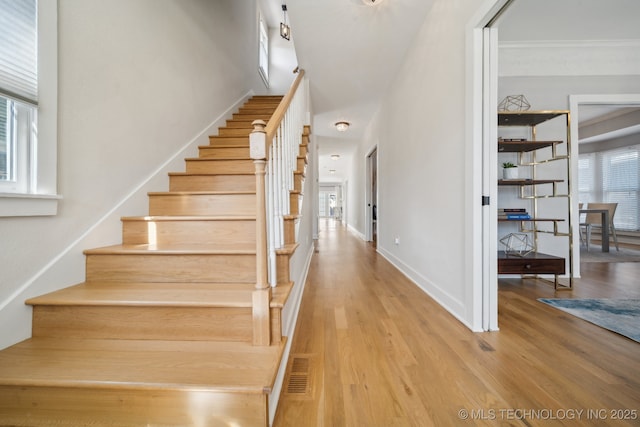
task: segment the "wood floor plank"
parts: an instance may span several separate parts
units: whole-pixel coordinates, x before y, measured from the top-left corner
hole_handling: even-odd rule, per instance
[[[274,425],[278,427],[303,425],[326,426],[439,426],[457,425],[564,426],[591,425],[640,426],[640,344],[539,302],[539,297],[580,298],[640,298],[640,263],[585,264],[581,267],[583,278],[577,279],[573,291],[556,293],[548,283],[536,280],[503,279],[499,284],[499,332],[473,333],[399,272],[370,246],[331,221],[322,221],[318,249],[312,261],[290,352],[318,355],[318,387],[312,399],[295,401],[287,396],[281,396]],[[616,420],[612,415],[625,412],[629,420]]]

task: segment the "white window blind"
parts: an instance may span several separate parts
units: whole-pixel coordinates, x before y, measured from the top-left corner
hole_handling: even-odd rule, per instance
[[[595,154],[585,154],[579,156],[578,172],[579,180],[578,184],[579,190],[579,202],[584,203],[597,200],[595,197]]]
[[[37,53],[37,0],[0,0],[0,94],[22,101],[37,105],[38,98]]]
[[[590,154],[581,154],[579,159],[580,189],[580,202],[595,202],[618,203],[614,219],[616,230],[640,230],[640,145],[634,145]],[[583,192],[583,171],[586,180],[589,173],[593,174],[594,188],[587,192]],[[583,163],[591,160],[589,171],[583,169]]]
[[[617,201],[618,205],[613,222],[618,230],[639,230],[638,222],[639,180],[639,154],[640,146],[636,145],[619,149],[611,150],[600,153],[603,197],[604,201],[610,203]]]

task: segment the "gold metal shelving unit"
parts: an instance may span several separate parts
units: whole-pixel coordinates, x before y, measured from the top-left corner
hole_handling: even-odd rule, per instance
[[[571,159],[570,114],[565,110],[547,111],[503,112],[498,113],[498,127],[527,127],[530,135],[526,138],[508,139],[498,139],[498,153],[518,153],[518,166],[529,167],[531,171],[531,177],[517,180],[498,180],[498,186],[516,186],[520,188],[519,198],[530,200],[532,205],[531,220],[505,220],[519,222],[521,232],[533,234],[534,248],[538,248],[538,235],[544,233],[568,238],[568,283],[561,283],[558,276],[566,274],[564,262],[560,269],[559,257],[536,252],[525,260],[509,257],[499,252],[498,261],[498,274],[522,274],[523,278],[536,278],[546,280],[541,274],[554,274],[554,286],[556,290],[573,290],[573,251],[571,187]],[[537,140],[536,126],[561,117],[565,117],[566,135],[561,140],[545,141]],[[547,218],[539,216],[539,202],[551,198],[566,198],[566,218]],[[552,162],[565,162],[566,179],[538,179],[538,167]],[[543,157],[539,152],[548,148],[552,154]],[[566,222],[568,231],[561,231],[559,225]],[[566,181],[566,193],[560,190],[560,185]],[[540,191],[546,186],[551,186],[551,191]],[[553,224],[551,229],[545,228],[542,224]]]

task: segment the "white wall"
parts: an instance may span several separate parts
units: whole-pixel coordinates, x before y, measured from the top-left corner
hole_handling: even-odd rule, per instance
[[[467,300],[470,271],[471,248],[465,248],[465,224],[473,223],[469,219],[471,213],[465,211],[465,187],[473,178],[464,170],[466,152],[465,129],[465,49],[466,25],[480,5],[471,0],[438,0],[434,4],[407,55],[393,83],[354,158],[353,178],[349,177],[351,184],[349,219],[360,232],[364,232],[365,153],[378,144],[378,251],[382,254],[463,322],[471,327],[471,301]],[[400,245],[393,244],[396,237],[400,239]]]
[[[26,298],[82,281],[84,277],[84,258],[81,250],[121,242],[119,216],[147,214],[147,191],[167,189],[167,171],[184,169],[182,158],[195,155],[195,146],[206,142],[209,128],[215,129],[232,107],[253,91],[266,91],[257,73],[256,1],[209,0],[59,0],[59,151],[58,192],[63,195],[58,215],[51,217],[0,219],[2,246],[0,257],[0,348],[30,336],[30,310],[23,304]]]

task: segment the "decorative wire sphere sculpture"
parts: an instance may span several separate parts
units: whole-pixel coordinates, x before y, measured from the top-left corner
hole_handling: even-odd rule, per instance
[[[500,239],[500,243],[502,243],[505,247],[505,253],[508,255],[513,255],[523,257],[535,251],[535,247],[531,242],[528,235],[523,233],[511,233]]]
[[[499,111],[510,112],[524,111],[528,111],[531,107],[530,103],[527,100],[524,95],[508,95],[499,103],[498,108]]]

